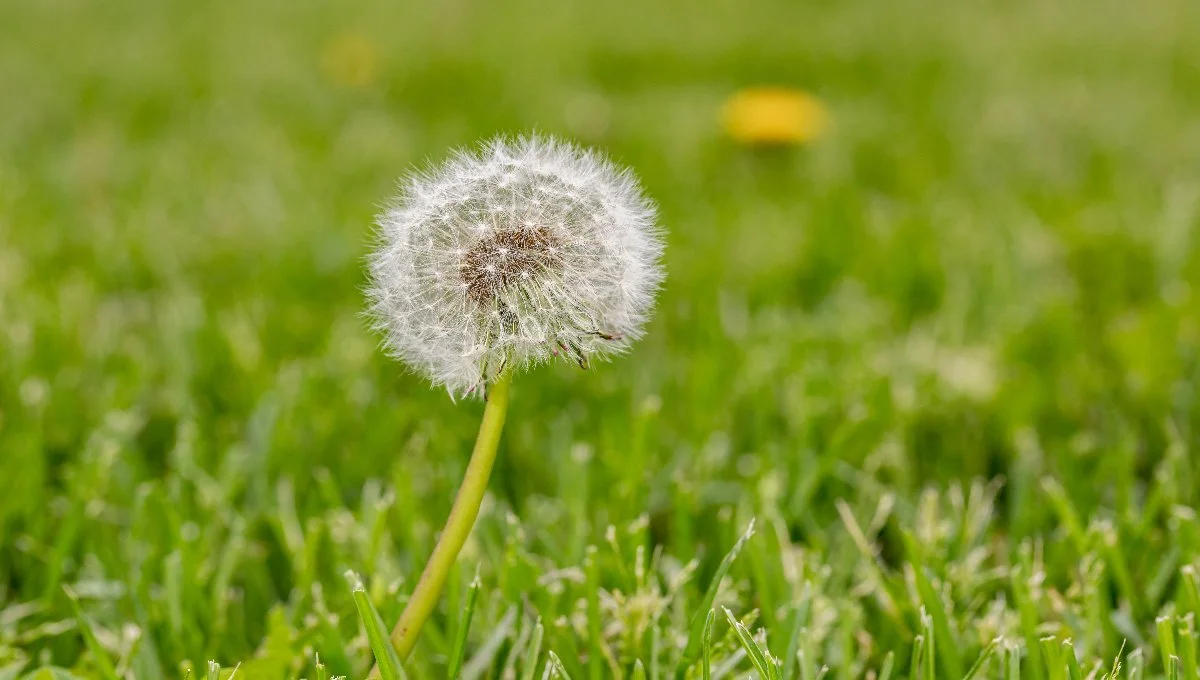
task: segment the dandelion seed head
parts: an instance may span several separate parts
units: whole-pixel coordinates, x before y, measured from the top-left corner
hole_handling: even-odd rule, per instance
[[[458,152],[447,162],[406,179],[394,204],[378,218],[379,243],[370,263],[371,316],[392,354],[454,395],[476,394],[504,368],[523,369],[560,355],[581,365],[625,351],[640,335],[663,277],[661,266],[662,241],[652,204],[645,198],[635,178],[598,155],[552,138],[493,139],[475,152]]]

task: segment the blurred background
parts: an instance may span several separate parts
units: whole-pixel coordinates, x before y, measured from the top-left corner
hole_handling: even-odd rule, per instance
[[[587,545],[604,545],[597,587],[628,594],[635,545],[708,576],[751,515],[766,521],[768,539],[732,599],[770,628],[810,572],[832,611],[861,623],[864,638],[818,637],[817,647],[852,674],[875,666],[890,645],[910,644],[913,630],[875,614],[872,594],[855,590],[861,560],[835,502],[860,519],[888,569],[916,559],[900,538],[925,506],[959,499],[987,522],[928,535],[948,564],[982,545],[997,569],[1072,516],[1084,527],[1100,520],[1129,561],[1096,577],[1124,617],[1069,630],[1070,594],[1034,603],[1032,611],[1100,655],[1149,624],[1173,591],[1171,573],[1200,550],[1194,505],[1200,326],[1200,163],[1200,5],[1172,0],[804,2],[242,2],[6,0],[0,15],[0,666],[54,663],[86,675],[99,667],[62,586],[71,586],[105,653],[144,677],[175,677],[180,662],[259,660],[261,678],[303,673],[317,651],[336,673],[358,673],[367,659],[342,571],[360,571],[389,624],[445,517],[477,425],[479,403],[454,404],[384,356],[360,315],[373,220],[407,169],[493,134],[537,130],[600,148],[638,172],[669,230],[668,281],[647,338],[627,357],[585,373],[564,364],[521,377],[486,511],[416,668],[438,669],[460,593],[478,563],[486,586],[471,650],[521,601],[556,625],[546,634],[572,671],[590,662],[573,617],[583,582],[553,576],[584,564]],[[952,587],[962,649],[977,649],[1012,620],[981,623],[978,608],[1009,586],[990,581]],[[1094,544],[1055,540],[1037,549],[1050,584],[1068,594]],[[650,643],[613,622],[612,657],[622,669]],[[702,577],[670,604],[651,598],[638,606],[686,609],[704,590]],[[604,621],[628,623],[629,603],[616,597]]]

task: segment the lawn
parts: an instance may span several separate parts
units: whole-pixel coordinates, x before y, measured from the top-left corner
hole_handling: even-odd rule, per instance
[[[373,660],[352,590],[356,580],[388,626],[396,620],[449,510],[484,406],[477,400],[453,401],[385,355],[362,315],[372,223],[407,168],[499,132],[544,131],[600,148],[638,173],[668,232],[667,281],[646,337],[628,355],[585,371],[560,363],[519,377],[489,494],[474,532],[406,668],[410,678],[443,678],[462,655],[462,678],[795,678],[1196,678],[1200,599],[1200,149],[1200,4],[1178,0],[988,0],[616,2],[390,3],[6,0],[0,4],[0,678],[228,678],[289,678],[366,677]],[[738,89],[765,82],[802,88],[824,101],[833,127],[810,144],[758,150],[732,142],[721,128],[721,104]]]

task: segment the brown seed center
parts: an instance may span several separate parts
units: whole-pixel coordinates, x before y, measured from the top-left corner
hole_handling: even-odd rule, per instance
[[[561,264],[561,258],[558,252],[558,241],[551,232],[543,227],[526,227],[497,231],[477,242],[463,257],[460,272],[462,279],[466,285],[468,296],[480,304],[486,304],[495,300],[500,290],[532,278],[549,268]]]

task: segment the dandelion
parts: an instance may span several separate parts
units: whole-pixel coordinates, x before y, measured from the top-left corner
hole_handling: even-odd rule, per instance
[[[772,145],[802,143],[818,138],[828,129],[829,123],[827,111],[819,99],[801,90],[775,86],[764,86],[740,90],[727,101],[722,111],[725,130],[737,142],[750,145]]]
[[[639,337],[663,277],[660,261],[663,245],[654,210],[631,173],[617,168],[599,155],[553,139],[529,137],[512,140],[497,138],[475,152],[459,152],[445,164],[407,178],[398,199],[379,219],[380,243],[370,262],[371,316],[393,355],[452,395],[485,395],[487,404],[475,448],[448,523],[392,636],[401,657],[407,656],[477,515],[503,426],[512,374],[560,356],[588,369],[592,361],[620,353]]]
[[[395,205],[380,217],[381,245],[371,261],[373,315],[393,354],[436,384],[444,386],[454,395],[477,393],[509,368],[520,369],[560,356],[587,367],[592,359],[620,353],[639,337],[663,274],[659,264],[662,246],[654,211],[632,176],[591,153],[551,139],[492,140],[479,154],[459,153],[445,165],[407,180]]]
[[[347,87],[360,88],[369,86],[374,82],[377,69],[377,53],[375,47],[365,36],[355,33],[343,33],[328,41],[322,50],[321,61],[322,69],[328,78],[338,85]]]

